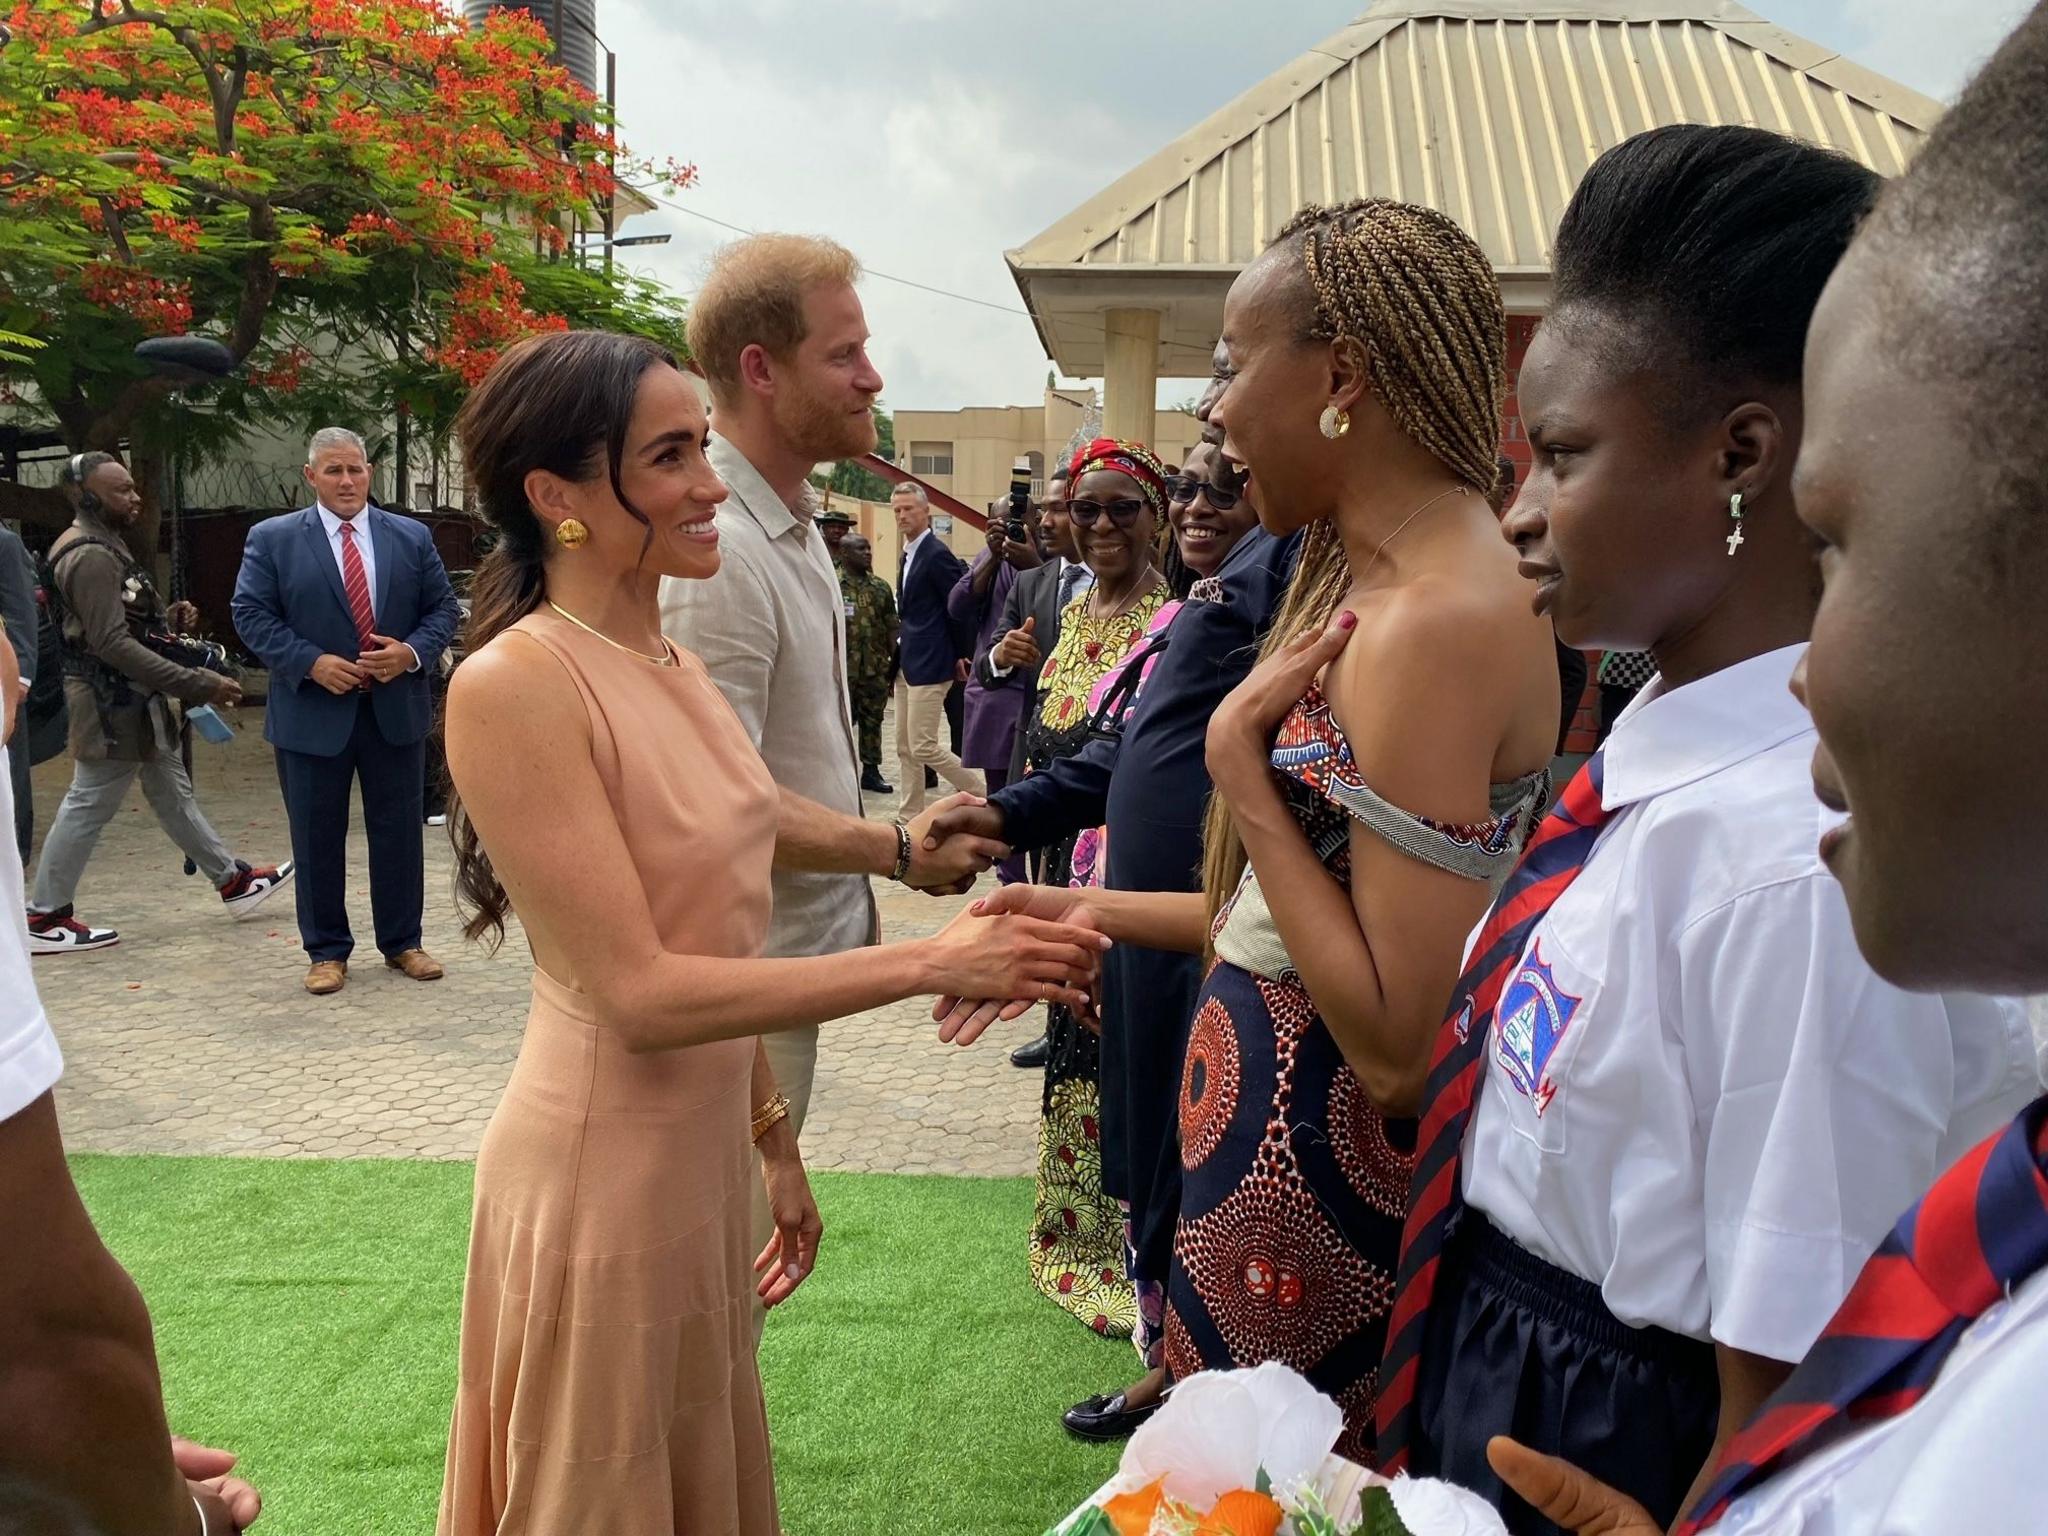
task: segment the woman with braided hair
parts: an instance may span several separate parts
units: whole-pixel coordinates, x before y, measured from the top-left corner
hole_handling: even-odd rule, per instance
[[[1204,843],[1214,963],[1197,1004],[1180,1095],[1184,1189],[1166,1331],[1172,1374],[1279,1359],[1303,1372],[1345,1409],[1345,1453],[1371,1460],[1373,1402],[1411,1166],[1412,1112],[1465,937],[1514,861],[1546,795],[1558,711],[1550,627],[1532,614],[1491,512],[1504,386],[1505,320],[1488,259],[1450,219],[1418,206],[1375,200],[1302,211],[1234,285],[1225,309],[1226,387],[1212,413],[1269,529],[1306,529],[1297,576],[1256,669],[1211,720],[1207,755],[1217,792]]]
[[[1491,510],[1504,380],[1505,323],[1497,284],[1483,253],[1448,219],[1420,207],[1378,200],[1302,212],[1234,284],[1225,307],[1223,388],[1210,413],[1268,531],[1303,534],[1298,568],[1255,669],[1211,717],[1206,754],[1216,791],[1205,839],[1207,893],[1089,891],[1090,918],[1123,943],[1213,953],[1183,1061],[1154,1068],[1177,1073],[1183,1190],[1168,1291],[1164,1355],[1171,1377],[1280,1359],[1343,1405],[1346,1454],[1369,1461],[1374,1389],[1410,1175],[1412,1128],[1395,1119],[1415,1104],[1465,938],[1512,862],[1546,792],[1557,723],[1557,680],[1549,625],[1533,615]],[[1067,911],[1065,907],[1004,893],[1004,910]]]

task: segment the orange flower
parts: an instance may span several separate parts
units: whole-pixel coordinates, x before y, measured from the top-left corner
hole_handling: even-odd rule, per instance
[[[1165,1497],[1161,1478],[1137,1492],[1117,1496],[1101,1506],[1119,1536],[1148,1536],[1160,1516],[1185,1523],[1174,1528],[1178,1529],[1193,1525],[1194,1512],[1186,1506]]]
[[[1284,1517],[1283,1507],[1264,1493],[1240,1490],[1225,1495],[1196,1529],[1195,1536],[1276,1536]]]

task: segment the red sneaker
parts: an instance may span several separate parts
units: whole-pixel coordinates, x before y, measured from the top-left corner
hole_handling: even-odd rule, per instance
[[[236,876],[219,888],[221,897],[231,916],[237,921],[247,920],[261,904],[291,879],[294,869],[290,860],[280,866],[253,868],[244,862],[240,864]]]
[[[116,930],[93,928],[76,921],[70,906],[48,914],[27,913],[28,945],[31,955],[77,953],[112,947],[120,941]]]

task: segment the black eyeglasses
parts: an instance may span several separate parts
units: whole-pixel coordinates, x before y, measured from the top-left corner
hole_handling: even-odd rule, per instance
[[[1227,488],[1219,483],[1188,477],[1174,477],[1167,482],[1170,499],[1176,504],[1191,503],[1198,495],[1205,494],[1213,508],[1220,512],[1230,511],[1242,497],[1240,491]]]
[[[1083,528],[1092,528],[1105,513],[1116,527],[1128,529],[1140,516],[1149,510],[1148,503],[1140,499],[1122,499],[1106,502],[1084,499],[1071,499],[1066,504],[1067,514],[1076,525]]]

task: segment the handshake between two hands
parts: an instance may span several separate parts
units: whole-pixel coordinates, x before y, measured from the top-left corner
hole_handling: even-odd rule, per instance
[[[970,905],[930,941],[936,967],[934,1016],[942,1042],[969,1046],[995,1021],[1015,1019],[1039,1004],[1063,1003],[1092,1026],[1101,957],[1110,944],[1086,904],[1087,890],[1013,883]],[[937,803],[910,825],[913,860],[907,883],[934,894],[964,894],[979,873],[1010,852],[1002,840],[1003,814],[972,795],[954,795]]]

